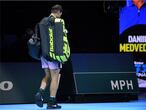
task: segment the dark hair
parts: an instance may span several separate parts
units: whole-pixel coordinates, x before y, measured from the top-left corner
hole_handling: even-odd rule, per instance
[[[57,4],[53,6],[51,10],[52,13],[56,13],[58,11],[63,12],[62,6],[58,4]]]

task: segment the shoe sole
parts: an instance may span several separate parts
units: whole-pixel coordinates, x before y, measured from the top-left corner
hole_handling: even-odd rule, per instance
[[[47,109],[61,109],[61,106],[53,107],[55,106],[47,106]]]
[[[61,109],[61,107],[47,107],[47,109]]]

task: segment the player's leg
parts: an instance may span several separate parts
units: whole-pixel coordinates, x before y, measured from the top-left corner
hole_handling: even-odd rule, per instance
[[[41,82],[40,89],[40,90],[44,91],[48,85],[49,82],[51,77],[50,72],[48,68],[44,68],[45,76],[42,80]]]
[[[57,104],[56,100],[56,96],[59,84],[61,74],[59,74],[60,70],[61,69],[56,69],[54,70],[50,70],[51,76],[50,90],[50,94],[49,101],[47,107],[48,109],[51,108],[49,109],[54,108],[61,108],[61,106]]]
[[[36,94],[35,99],[36,103],[39,107],[43,107],[43,95],[46,88],[51,77],[50,74],[49,69],[45,68],[44,69],[45,73],[45,77],[42,79],[41,83],[40,88]]]
[[[61,106],[57,104],[56,97],[57,92],[60,80],[61,75],[60,72],[60,67],[58,65],[60,64],[56,63],[57,64],[54,63],[50,65],[54,65],[56,66],[52,69],[50,69],[51,78],[50,87],[50,94],[49,101],[47,107],[48,109],[55,108],[61,108]]]
[[[48,63],[48,62],[45,58],[41,57],[42,68],[44,69],[45,75],[42,80],[41,83],[40,88],[36,94],[35,96],[35,100],[36,104],[40,107],[43,107],[43,94],[47,86],[50,79],[51,78],[49,69],[47,68],[49,68]]]
[[[57,69],[53,70],[50,70],[51,76],[50,90],[50,97],[56,97],[56,95],[58,88],[61,74],[59,74],[60,70],[61,69]]]

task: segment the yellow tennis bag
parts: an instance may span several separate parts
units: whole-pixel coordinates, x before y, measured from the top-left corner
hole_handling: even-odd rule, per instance
[[[38,25],[39,27],[40,42],[41,46],[41,52],[42,56],[49,60],[57,61],[63,63],[67,61],[68,61],[68,60],[70,56],[70,50],[69,43],[67,37],[67,31],[65,27],[65,23],[63,19],[56,18],[53,24],[50,24],[48,20],[49,18],[50,17],[45,17],[45,19],[44,17]]]

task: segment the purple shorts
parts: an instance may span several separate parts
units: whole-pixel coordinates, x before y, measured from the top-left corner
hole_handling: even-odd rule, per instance
[[[44,57],[41,57],[41,63],[43,70],[44,68],[53,69],[58,69],[62,68],[62,64],[58,62],[54,61],[49,61],[44,58]]]

